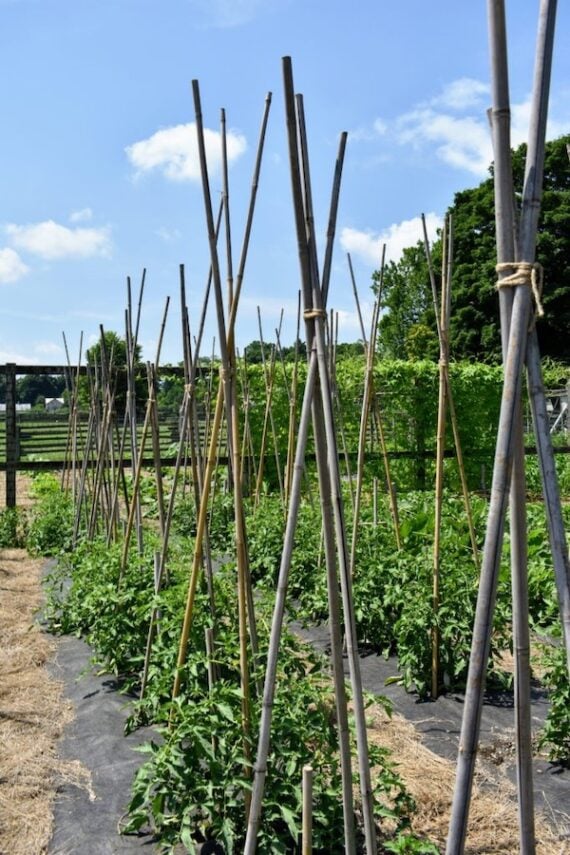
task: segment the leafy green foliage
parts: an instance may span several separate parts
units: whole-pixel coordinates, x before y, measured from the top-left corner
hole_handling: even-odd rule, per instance
[[[31,554],[42,555],[54,555],[70,547],[73,524],[73,512],[70,496],[62,490],[58,480],[52,475],[48,473],[41,473],[34,478],[31,493],[37,500],[31,511],[26,540],[26,545]]]
[[[140,559],[134,554],[119,585],[120,546],[107,547],[102,541],[82,545],[58,565],[49,580],[47,616],[53,631],[83,634],[94,648],[97,664],[119,676],[126,691],[137,689],[151,604],[159,607],[160,619],[145,699],[135,704],[129,727],[144,720],[158,722],[161,739],[143,748],[147,758],[135,778],[128,830],[133,831],[150,823],[166,847],[181,842],[192,853],[198,840],[217,838],[229,853],[242,851],[244,835],[244,792],[250,787],[241,726],[242,697],[238,686],[239,656],[234,565],[220,567],[214,579],[216,604],[224,618],[215,625],[216,662],[220,678],[208,689],[203,630],[211,623],[205,593],[198,592],[181,692],[174,706],[173,727],[167,727],[172,707],[170,697],[182,614],[184,607],[187,571],[182,553],[175,546],[170,561],[170,584],[155,598],[152,587],[152,543]],[[310,761],[315,771],[315,800],[314,833],[315,851],[341,853],[342,815],[334,706],[329,677],[322,660],[286,632],[281,643],[274,721],[273,752],[269,757],[266,796],[259,842],[260,851],[292,852],[300,830],[302,767]],[[371,750],[378,818],[389,817],[398,830],[406,829],[413,804],[385,750]],[[266,655],[267,620],[260,621],[261,674]],[[259,701],[253,699],[252,722],[259,720]],[[267,608],[260,593],[260,614]]]
[[[0,511],[0,547],[21,547],[25,546],[27,534],[27,517],[19,508],[6,508]]]
[[[498,362],[501,356],[499,313],[495,282],[496,259],[493,180],[489,177],[476,187],[457,193],[449,210],[454,223],[454,260],[450,333],[450,350],[453,358]],[[569,360],[570,352],[566,331],[570,323],[570,247],[567,236],[570,232],[570,184],[566,146],[570,138],[566,136],[547,143],[545,155],[544,188],[537,240],[537,259],[545,267],[544,318],[536,325],[541,352],[556,359]],[[417,358],[419,351],[416,340],[423,326],[434,332],[432,340],[424,340],[424,356],[434,360],[438,354],[430,282],[422,243],[404,250],[401,261],[389,263],[385,271],[383,303],[386,309],[379,323],[379,352],[394,359]],[[513,154],[513,172],[515,191],[522,189],[526,148],[523,144]],[[437,272],[441,266],[441,237],[432,249],[434,267]],[[375,274],[373,286],[375,289],[379,274]]]
[[[545,647],[545,658],[546,670],[543,679],[549,689],[550,706],[546,723],[539,740],[539,746],[547,748],[551,761],[570,766],[570,684],[564,647],[561,645],[555,648],[551,647]]]

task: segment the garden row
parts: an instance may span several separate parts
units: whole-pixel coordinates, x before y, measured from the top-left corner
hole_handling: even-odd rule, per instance
[[[159,594],[155,592],[152,567],[159,536],[147,525],[143,555],[132,549],[125,570],[121,571],[123,542],[108,545],[104,539],[84,540],[70,553],[73,513],[70,502],[55,480],[40,475],[34,486],[39,498],[29,522],[7,510],[2,517],[4,541],[24,538],[32,551],[59,554],[58,566],[50,580],[48,616],[53,631],[83,634],[92,645],[99,665],[120,677],[126,690],[139,692],[151,612],[158,611],[158,627],[144,698],[134,705],[129,726],[152,721],[162,736],[148,747],[148,757],[134,782],[130,829],[151,826],[166,846],[182,841],[191,852],[198,839],[213,838],[223,842],[227,852],[241,851],[251,759],[244,750],[242,726],[243,693],[239,687],[239,648],[234,560],[228,560],[234,545],[233,501],[220,484],[209,511],[209,537],[217,568],[213,576],[215,612],[205,583],[199,587],[186,660],[181,672],[181,693],[172,701],[172,679],[177,670],[176,652],[180,634],[196,520],[194,501],[180,496],[173,522],[168,582]],[[433,501],[424,493],[410,493],[400,501],[402,548],[398,550],[385,499],[374,508],[370,491],[365,492],[354,577],[354,606],[359,640],[386,655],[398,656],[403,686],[424,696],[429,690],[432,627],[439,626],[441,676],[446,687],[461,688],[465,679],[477,589],[477,575],[460,501],[449,494],[445,497],[439,609],[434,613],[432,595]],[[332,688],[327,665],[287,632],[281,643],[275,711],[260,843],[261,851],[294,852],[301,822],[301,771],[309,761],[314,769],[314,851],[341,852],[342,826],[341,789]],[[540,670],[551,690],[552,710],[541,739],[555,761],[568,762],[570,754],[569,691],[561,648],[556,644],[558,615],[542,505],[529,507],[529,570],[531,617],[536,636],[542,638]],[[256,742],[261,698],[258,690],[265,668],[269,626],[283,541],[284,515],[280,498],[267,492],[256,505],[248,505],[246,518],[251,573],[255,587],[258,649],[249,651],[252,659],[252,746]],[[321,540],[320,510],[307,497],[301,504],[290,582],[289,612],[311,623],[327,618],[327,592]],[[371,761],[375,768],[375,814],[385,851],[434,851],[428,842],[418,842],[405,830],[414,807],[392,761],[381,751],[372,748]],[[511,678],[500,669],[500,656],[511,644],[510,585],[507,548],[500,580],[488,679],[504,684]],[[144,507],[148,522],[158,515],[152,479],[145,480]],[[476,531],[483,532],[487,503],[483,498],[472,497]],[[206,644],[207,631],[213,633],[213,646]]]

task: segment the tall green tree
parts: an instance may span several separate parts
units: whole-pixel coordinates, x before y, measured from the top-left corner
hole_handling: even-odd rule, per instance
[[[500,330],[495,268],[496,258],[493,181],[491,176],[476,187],[457,193],[449,212],[453,216],[454,240],[450,342],[451,356],[456,359],[475,359],[498,363],[501,357]],[[570,179],[570,165],[566,149],[570,136],[564,136],[546,145],[543,196],[537,241],[537,259],[544,267],[544,318],[536,323],[542,354],[559,360],[570,361]],[[427,358],[436,358],[435,323],[428,272],[422,244],[405,249],[399,262],[389,264],[385,270],[383,312],[379,326],[379,348],[381,353],[398,358],[414,358],[419,350]],[[518,203],[523,182],[526,145],[522,145],[513,154],[513,172]],[[441,235],[432,249],[435,268],[438,272],[441,260]],[[433,340],[426,335],[425,327],[434,332]],[[372,287],[377,288],[378,273]]]
[[[16,385],[17,391],[17,399],[21,402],[36,405],[40,399],[61,397],[65,389],[65,377],[47,374],[37,375],[33,375],[29,374],[17,379]]]
[[[117,373],[117,382],[115,398],[115,408],[118,413],[122,413],[125,407],[127,392],[127,377],[126,373],[127,357],[126,341],[113,331],[105,331],[104,335],[106,359],[108,363],[112,361],[113,371]],[[147,383],[141,360],[141,347],[137,344],[135,354],[135,365],[138,369],[136,377],[136,397],[139,405],[147,400]],[[102,349],[100,340],[86,351],[87,362],[92,368],[100,371],[102,363]],[[89,394],[87,378],[81,377],[80,382],[79,393],[82,406],[87,403]]]

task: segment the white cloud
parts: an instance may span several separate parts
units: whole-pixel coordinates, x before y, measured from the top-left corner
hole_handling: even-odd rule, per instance
[[[69,218],[72,223],[84,222],[88,222],[92,219],[93,215],[92,209],[88,207],[72,212]]]
[[[339,339],[344,340],[348,339],[352,341],[356,338],[362,339],[362,333],[358,316],[356,309],[350,311],[339,309],[338,314]],[[367,338],[369,337],[374,305],[371,301],[361,300],[360,305],[365,333]]]
[[[446,85],[439,95],[397,118],[394,125],[397,140],[401,144],[411,145],[418,150],[434,144],[436,156],[451,167],[467,171],[480,178],[486,177],[493,158],[491,134],[487,118],[482,106],[484,97],[489,98],[489,88],[486,83],[468,78],[463,78]],[[511,145],[516,147],[527,140],[530,111],[530,97],[523,101],[511,104]],[[570,131],[570,120],[565,117],[562,121],[551,117],[547,126],[547,138],[552,139]],[[451,111],[464,111],[474,107],[478,108],[475,113],[459,116],[453,115]]]
[[[362,126],[348,132],[348,140],[352,142],[368,142],[376,140],[380,137],[384,136],[387,132],[388,128],[387,124],[380,118],[376,118],[373,122],[371,126]]]
[[[531,99],[530,95],[525,101],[511,106],[511,141],[513,147],[517,147],[522,143],[528,141],[528,131],[531,107]],[[546,139],[551,140],[568,133],[570,130],[570,118],[566,117],[561,120],[554,118],[549,118],[547,124]]]
[[[18,281],[29,272],[29,268],[21,259],[17,252],[10,248],[4,248],[0,250],[0,283],[9,283]]]
[[[489,131],[482,121],[470,116],[460,118],[443,113],[439,113],[430,108],[419,108],[401,116],[397,121],[399,143],[410,144],[418,148],[427,143],[437,143],[436,153],[441,160],[456,168],[461,168],[480,176],[485,174],[492,159],[492,145]]]
[[[111,250],[110,228],[106,227],[98,228],[69,228],[51,220],[33,224],[25,225],[7,224],[6,232],[14,246],[47,260],[53,260],[65,258],[86,258],[96,256],[109,257]]]
[[[49,341],[39,341],[34,345],[34,349],[38,354],[49,355],[60,355],[63,351],[63,347],[53,342]]]
[[[168,179],[179,182],[186,181],[198,181],[200,177],[200,167],[195,123],[188,123],[159,130],[148,138],[134,143],[125,149],[127,156],[139,175],[157,169]],[[204,135],[209,170],[217,171],[221,164],[221,137],[220,132],[205,128]],[[228,162],[233,162],[246,151],[247,145],[245,136],[231,129],[227,134],[227,146]]]
[[[37,364],[37,360],[30,358],[29,351],[21,352],[12,347],[11,343],[5,341],[0,338],[0,364],[10,363],[10,362],[18,364]]]
[[[253,19],[258,12],[267,4],[267,0],[189,0],[189,4],[193,12],[197,14],[198,19],[193,19],[200,27],[233,28],[244,24]]]
[[[375,233],[370,230],[363,231],[348,227],[343,228],[340,235],[340,242],[344,250],[358,257],[364,262],[378,268],[381,262],[382,246],[386,243],[386,261],[397,261],[401,256],[404,248],[415,245],[418,241],[423,239],[423,233],[421,217],[416,217],[411,219],[392,224],[380,233]],[[430,242],[436,237],[437,229],[442,227],[443,223],[442,218],[433,212],[426,215],[426,226]]]
[[[432,99],[430,103],[434,106],[439,106],[449,109],[461,111],[481,104],[484,99],[488,100],[489,96],[490,88],[488,84],[472,78],[463,77],[444,86],[442,91],[439,95]]]

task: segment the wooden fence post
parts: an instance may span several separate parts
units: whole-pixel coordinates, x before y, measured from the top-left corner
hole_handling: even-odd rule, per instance
[[[9,362],[6,366],[6,433],[5,437],[6,447],[6,507],[12,508],[16,507],[16,473],[18,452],[17,447],[16,402],[16,365]]]

